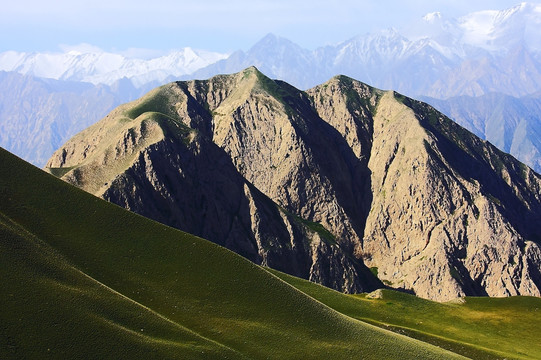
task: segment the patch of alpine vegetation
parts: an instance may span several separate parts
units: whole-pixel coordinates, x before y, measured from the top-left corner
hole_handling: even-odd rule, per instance
[[[141,214],[223,245],[256,262],[347,292],[367,291],[382,285],[367,268],[378,268],[378,277],[388,286],[413,292],[429,299],[447,300],[466,295],[541,295],[540,259],[541,219],[541,178],[535,172],[454,123],[429,106],[396,93],[378,90],[345,76],[337,76],[305,93],[281,81],[269,79],[253,67],[236,74],[216,76],[208,80],[177,82],[163,86],[134,102],[120,107],[98,123],[71,139],[50,160],[47,167],[70,183]]]

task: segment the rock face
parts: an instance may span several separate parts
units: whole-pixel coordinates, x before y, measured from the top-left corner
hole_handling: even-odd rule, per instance
[[[440,100],[432,98],[421,98],[432,105],[458,123],[480,137],[489,141],[501,150],[511,154],[540,174],[541,171],[541,92],[518,98],[498,93],[493,93],[477,97],[471,97],[463,96]]]
[[[255,262],[347,292],[369,291],[380,285],[372,273],[389,286],[413,292],[420,296],[443,301],[466,295],[541,295],[541,229],[535,225],[541,223],[541,177],[524,165],[461,128],[429,106],[392,92],[383,92],[341,75],[304,93],[283,82],[270,80],[253,67],[236,74],[217,76],[205,81],[176,82],[160,87],[139,100],[119,107],[98,123],[69,140],[46,164],[52,173],[77,186],[138,213],[221,244]]]

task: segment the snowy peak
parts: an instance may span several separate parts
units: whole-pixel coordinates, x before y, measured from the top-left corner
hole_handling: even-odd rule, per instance
[[[418,21],[411,24],[403,31],[404,35],[411,40],[415,40],[417,38],[436,37],[443,32],[448,33],[456,32],[457,24],[457,20],[447,17],[439,12],[427,14]]]
[[[475,47],[492,52],[499,53],[507,51],[523,43],[532,51],[539,51],[541,47],[539,29],[541,25],[541,4],[523,3],[503,11],[491,10],[480,11],[468,14],[457,19],[449,18],[438,12],[427,14],[422,18],[406,27],[402,32],[409,40],[414,41],[422,39],[428,39],[435,44],[434,48],[448,48],[442,52],[449,54],[451,52],[464,57],[463,47]]]
[[[268,34],[245,53],[240,52],[217,64],[212,65],[193,75],[199,77],[237,71],[254,64],[267,75],[287,81],[300,88],[307,89],[337,74],[343,74],[364,81],[380,88],[393,89],[414,96],[421,94],[441,98],[463,94],[476,95],[497,91],[518,95],[523,95],[537,90],[541,55],[541,5],[524,3],[507,10],[499,11],[492,10],[476,12],[457,19],[438,12],[428,14],[403,29],[389,29],[355,37],[334,46],[329,45],[310,51],[274,34]],[[521,49],[528,53],[528,63],[515,62],[511,67],[509,59],[518,58],[512,54]]]
[[[64,53],[22,53],[11,51],[0,53],[0,70],[7,71],[14,71],[24,74],[61,80],[68,80],[89,82],[95,84],[105,84],[110,85],[125,77],[132,79],[135,85],[139,86],[151,81],[162,81],[169,76],[179,76],[192,73],[201,68],[227,57],[227,54],[223,54],[192,49],[188,47],[165,55],[147,60],[135,58],[129,58],[122,55],[100,51],[84,52],[72,49]]]
[[[427,14],[423,18],[423,20],[427,21],[425,22],[433,23],[441,20],[443,16],[442,15],[440,12],[435,12]]]
[[[496,52],[508,50],[514,47],[523,41],[529,49],[536,51],[540,50],[539,43],[541,19],[541,4],[522,3],[514,7],[500,11],[485,11],[475,12],[459,18],[459,26],[463,33],[463,41],[470,45],[481,47],[487,50]]]
[[[406,49],[409,41],[394,29],[387,29],[371,34],[356,37],[339,45],[339,58],[348,55],[355,55],[365,59],[372,57],[384,58],[389,60],[392,58],[401,57]]]
[[[459,40],[462,34],[457,25],[456,19],[449,18],[438,12],[428,14],[418,21],[408,26],[403,32],[404,36],[408,38],[409,41],[416,42],[423,40],[439,52],[448,58],[463,57],[463,50]]]

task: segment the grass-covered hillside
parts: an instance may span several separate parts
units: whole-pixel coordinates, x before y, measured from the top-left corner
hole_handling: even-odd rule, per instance
[[[541,324],[541,299],[534,297],[509,297],[505,298],[469,297],[446,303],[440,303],[423,299],[412,295],[391,290],[378,290],[370,294],[346,295],[304,280],[271,270],[275,274],[300,290],[336,310],[348,316],[419,339],[474,359],[541,359],[541,344],[539,340],[539,331]]]
[[[408,358],[427,359],[458,358],[456,355],[425,343],[378,328],[337,312],[241,257],[212,243],[153,222],[83,192],[0,150],[0,277],[2,285],[0,296],[0,358],[62,358],[131,358],[179,358],[326,359],[401,359]]]
[[[461,357],[428,342],[477,358],[539,358],[540,351],[534,336],[536,325],[540,323],[539,299],[526,298],[496,299],[467,299],[464,305],[439,304],[385,290],[383,299],[369,299],[364,296],[348,296],[281,274],[274,274],[217,245],[146,219],[92,196],[49,175],[0,149],[0,277],[2,288],[0,295],[0,359],[40,358],[183,359],[209,358],[252,359],[440,359]],[[423,340],[417,340],[380,328],[385,327]]]

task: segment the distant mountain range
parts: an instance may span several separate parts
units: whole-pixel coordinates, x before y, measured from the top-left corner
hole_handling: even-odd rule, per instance
[[[297,87],[305,89],[326,81],[339,73],[347,75],[382,89],[392,89],[412,97],[421,98],[438,107],[472,131],[512,154],[539,172],[541,147],[533,134],[541,133],[540,116],[532,102],[541,89],[541,5],[522,3],[512,8],[501,11],[480,11],[454,20],[439,13],[428,14],[417,22],[399,30],[392,29],[355,37],[337,45],[321,47],[314,50],[306,50],[286,39],[269,34],[247,51],[237,51],[229,55],[187,49],[159,58],[147,60],[127,58],[119,55],[104,53],[25,54],[10,52],[0,53],[0,70],[62,80],[93,82],[100,90],[95,91],[97,96],[114,97],[116,101],[109,105],[108,100],[97,100],[94,112],[103,114],[123,101],[134,99],[153,87],[173,80],[198,78],[205,79],[217,74],[238,72],[249,66],[255,66],[268,76],[286,81]],[[34,132],[45,122],[42,107],[46,104],[34,102],[32,115],[24,115],[28,105],[16,93],[0,98],[0,118],[3,123],[8,121],[2,109],[9,108],[11,117],[27,118],[25,127],[1,124],[9,131],[4,134],[0,144],[40,166],[56,145],[41,143],[14,146],[27,128]],[[64,139],[87,126],[89,121],[97,121],[100,117],[78,111],[81,106],[72,103],[56,116],[51,131],[56,139]],[[514,105],[500,114],[483,111],[489,108],[494,97],[509,97]],[[62,123],[67,118],[80,127],[76,129]],[[50,96],[57,97],[57,92],[65,92],[58,87],[50,90]],[[495,117],[499,117],[498,127],[494,129]]]
[[[246,52],[238,51],[230,55],[186,48],[168,55],[148,60],[128,58],[121,55],[103,52],[33,53],[19,53],[11,51],[0,53],[0,70],[9,71],[60,80],[83,81],[110,85],[125,76],[137,87],[152,81],[162,82],[170,76],[179,77],[186,76],[207,78],[216,74],[237,72],[249,66],[256,66],[270,77],[284,80],[301,89],[312,87],[338,74],[350,76],[384,89],[392,89],[410,96],[424,95],[441,99],[461,95],[478,96],[492,91],[515,96],[528,95],[541,89],[541,34],[538,30],[541,25],[541,4],[523,3],[507,10],[474,12],[458,19],[448,18],[439,13],[428,14],[417,22],[399,30],[392,29],[355,37],[336,45],[318,48],[312,51],[304,49],[286,39],[269,34]]]
[[[269,35],[246,52],[239,51],[227,58],[194,73],[191,77],[206,77],[220,73],[229,73],[238,71],[253,64],[270,77],[282,79],[300,88],[308,88],[325,81],[338,73],[356,78],[380,88],[396,90],[409,96],[429,96],[441,99],[459,95],[478,96],[490,92],[498,92],[515,96],[528,95],[541,89],[541,34],[538,30],[541,23],[541,5],[523,3],[513,8],[502,11],[486,11],[473,13],[458,19],[449,19],[438,13],[430,14],[402,30],[391,29],[356,37],[334,46],[326,46],[309,52],[286,39]]]
[[[345,292],[359,292],[379,286],[375,276],[389,286],[442,302],[462,296],[497,296],[524,295],[541,296],[541,228],[541,175],[464,129],[428,105],[391,91],[381,91],[343,75],[303,92],[282,81],[273,81],[253,67],[232,75],[220,75],[204,81],[174,82],[157,88],[135,101],[118,107],[100,121],[70,139],[48,160],[47,170],[73,185],[142,215],[215,242],[260,264]]]
[[[102,85],[93,85],[89,83],[65,81],[41,78],[12,72],[0,72],[0,143],[6,148],[36,165],[43,166],[50,154],[63,144],[70,136],[95,122],[121,103],[129,101],[134,97],[140,96],[143,89],[135,89],[129,81],[119,81],[112,86]]]
[[[123,55],[92,50],[92,52],[70,51],[66,53],[23,53],[12,51],[0,53],[0,71],[13,71],[23,74],[59,80],[87,82],[94,84],[101,84],[112,85],[120,79],[128,78],[137,88],[151,82],[162,82],[167,78],[172,76],[177,77],[190,73],[226,57],[228,55],[212,52],[185,48],[160,57],[149,59],[128,58]]]

